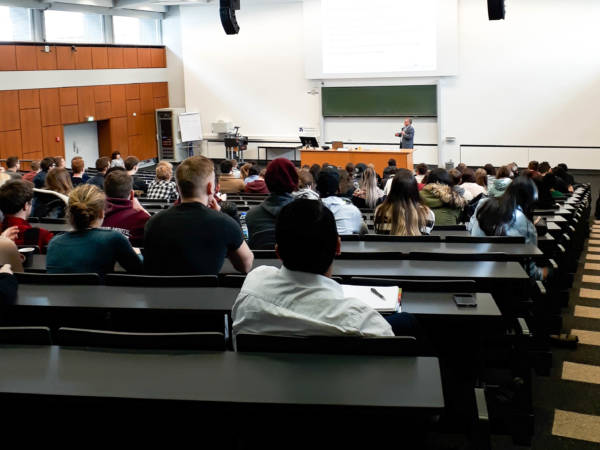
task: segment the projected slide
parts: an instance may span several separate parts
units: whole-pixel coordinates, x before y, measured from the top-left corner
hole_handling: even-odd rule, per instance
[[[437,0],[321,0],[322,61],[324,74],[349,74],[435,71],[437,63]]]

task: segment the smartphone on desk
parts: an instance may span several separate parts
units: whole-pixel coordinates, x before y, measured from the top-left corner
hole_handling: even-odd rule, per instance
[[[453,297],[455,302],[458,307],[476,307],[477,305],[475,294],[471,293],[464,293],[462,294],[455,294]]]

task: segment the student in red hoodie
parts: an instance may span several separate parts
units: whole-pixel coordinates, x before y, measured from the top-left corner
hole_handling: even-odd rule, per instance
[[[133,247],[138,247],[143,245],[144,233],[144,228],[146,223],[151,216],[140,204],[134,195],[133,186],[133,177],[123,170],[114,170],[107,175],[104,182],[104,189],[107,197],[106,202],[105,215],[103,223],[103,228],[111,228],[119,231],[129,238],[130,242]]]
[[[249,180],[246,185],[245,192],[250,193],[254,193],[269,194],[268,188],[264,179],[264,173],[262,177],[260,177],[258,169],[254,166],[250,167],[247,180]]]
[[[0,209],[4,215],[3,230],[13,226],[18,226],[19,232],[15,240],[16,245],[37,245],[41,249],[47,246],[50,241],[53,237],[52,233],[42,228],[34,229],[27,220],[31,212],[33,195],[33,186],[28,182],[21,179],[9,181],[0,187]]]

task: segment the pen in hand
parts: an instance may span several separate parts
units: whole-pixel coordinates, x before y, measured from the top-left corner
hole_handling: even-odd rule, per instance
[[[385,301],[385,297],[378,291],[374,288],[371,288],[371,292],[382,300]]]

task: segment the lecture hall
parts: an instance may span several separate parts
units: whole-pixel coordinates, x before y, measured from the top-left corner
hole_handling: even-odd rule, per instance
[[[202,449],[231,449],[589,450],[600,448],[600,4],[591,0],[0,0],[0,398],[5,446],[14,438],[81,446],[153,443],[160,439],[178,447],[192,441]]]

